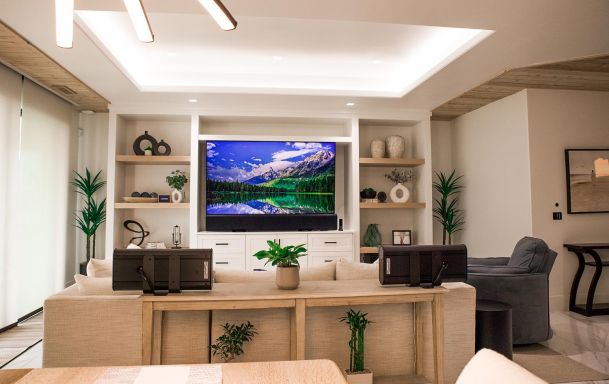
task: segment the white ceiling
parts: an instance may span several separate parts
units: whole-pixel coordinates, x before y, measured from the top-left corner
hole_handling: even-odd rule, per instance
[[[221,31],[208,22],[193,22],[208,17],[196,0],[143,0],[150,15],[158,45],[149,54],[156,55],[165,51],[161,65],[148,67],[141,73],[109,55],[104,44],[88,36],[83,30],[76,27],[73,50],[58,49],[54,40],[53,0],[0,0],[0,19],[10,26],[116,105],[135,105],[153,102],[182,106],[193,98],[212,109],[236,105],[244,110],[257,108],[318,109],[335,111],[356,109],[369,110],[411,108],[432,109],[509,68],[609,52],[609,1],[605,0],[353,0],[223,0],[239,22],[238,31],[246,31],[248,36],[235,38],[228,32]],[[460,54],[441,50],[446,57],[421,77],[441,69],[410,92],[408,84],[417,84],[400,78],[400,66],[409,64],[400,48],[408,45],[409,38],[425,35],[438,29],[411,26],[447,27],[489,30],[496,32],[443,68],[443,64]],[[244,88],[226,81],[220,85],[202,81],[196,82],[198,89],[176,87],[184,78],[158,83],[160,71],[174,70],[182,65],[175,59],[186,57],[204,63],[201,68],[211,69],[202,53],[191,53],[194,35],[183,35],[187,31],[206,34],[200,39],[206,42],[207,55],[229,54],[233,61],[243,54],[258,58],[258,63],[248,62],[248,68],[227,67],[227,80],[241,68],[246,75],[240,79],[253,82]],[[122,0],[76,0],[77,10],[123,11]],[[299,81],[269,85],[259,79],[273,78],[260,73],[267,65],[264,60],[269,58],[267,70]],[[303,52],[317,52],[312,59],[317,65],[305,68]],[[270,88],[286,88],[285,94],[250,94],[253,86],[259,93],[268,93]],[[322,65],[324,60],[341,63],[333,69]],[[138,83],[143,92],[122,72],[122,66]],[[316,78],[316,82],[303,82],[302,73]],[[356,102],[355,108],[345,107],[346,102]],[[345,65],[346,60],[358,60],[354,65]],[[370,69],[367,62],[381,60]],[[224,47],[209,48],[220,41]],[[348,74],[352,79],[341,79],[341,74]],[[329,74],[328,82],[318,80]],[[127,33],[123,39],[131,39],[132,33]],[[389,70],[378,70],[384,63]],[[273,56],[281,56],[283,60],[272,60]],[[261,76],[252,79],[251,71]],[[177,91],[170,94],[158,89]],[[406,93],[403,97],[387,97]],[[197,67],[190,65],[185,72]],[[184,30],[172,28],[175,24]]]

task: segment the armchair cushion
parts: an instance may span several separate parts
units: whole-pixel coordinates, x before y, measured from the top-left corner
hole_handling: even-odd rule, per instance
[[[524,237],[516,244],[507,266],[522,267],[528,268],[530,272],[545,272],[546,261],[551,251],[547,245],[543,240],[531,237]]]
[[[470,265],[483,266],[505,266],[507,265],[509,261],[509,257],[490,257],[488,258],[468,258],[468,266]]]
[[[469,264],[468,267],[468,273],[496,274],[524,274],[529,273],[529,269],[524,267],[518,267],[503,265],[473,265]]]

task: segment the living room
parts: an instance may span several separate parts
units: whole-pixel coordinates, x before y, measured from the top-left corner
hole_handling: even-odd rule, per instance
[[[251,383],[512,383],[609,382],[609,283],[605,276],[609,203],[604,183],[609,174],[609,3],[602,0],[433,1],[387,0],[280,2],[265,0],[111,0],[27,0],[0,3],[0,136],[5,144],[0,170],[0,383],[68,382],[89,383]]]

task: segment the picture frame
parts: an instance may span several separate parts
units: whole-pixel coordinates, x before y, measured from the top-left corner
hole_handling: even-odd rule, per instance
[[[412,231],[410,230],[392,230],[392,244],[395,245],[412,245]]]
[[[565,149],[565,161],[567,196],[567,213],[572,214],[597,213],[609,213],[609,149],[594,149],[579,148],[575,149]]]

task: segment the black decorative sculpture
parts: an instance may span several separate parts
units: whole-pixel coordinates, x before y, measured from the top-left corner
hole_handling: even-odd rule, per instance
[[[156,152],[156,147],[157,149],[158,144],[157,140],[146,131],[145,132],[142,136],[137,137],[133,144],[133,150],[136,155],[145,155],[144,149],[141,148],[141,143],[146,141],[149,142],[149,146],[153,149],[153,153]]]
[[[132,220],[126,220],[123,224],[124,228],[130,231],[138,234],[139,236],[132,237],[129,241],[129,243],[133,243],[134,240],[140,240],[136,245],[141,246],[143,243],[145,238],[150,235],[150,231],[145,231],[143,227],[139,222]],[[135,226],[135,229],[132,227]]]

